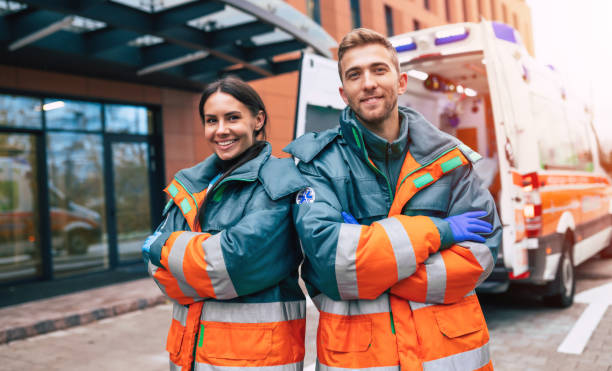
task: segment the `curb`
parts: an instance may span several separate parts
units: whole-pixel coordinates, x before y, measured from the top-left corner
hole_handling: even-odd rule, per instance
[[[0,329],[0,344],[5,344],[17,340],[21,340],[30,337],[68,328],[86,324],[107,318],[147,308],[166,303],[168,299],[162,295],[153,298],[139,299],[135,299],[131,301],[120,303],[79,313],[66,313],[66,316],[54,319],[44,320],[25,326],[21,326],[10,328]]]

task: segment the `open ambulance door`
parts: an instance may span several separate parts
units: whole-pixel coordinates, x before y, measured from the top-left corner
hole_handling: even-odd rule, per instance
[[[308,132],[317,132],[337,126],[339,122],[340,112],[345,106],[338,89],[341,85],[337,69],[337,61],[316,55],[303,52],[300,71],[294,135],[294,139]]]
[[[518,156],[524,155],[524,151],[518,151],[519,146],[523,149],[527,147],[536,148],[525,142],[526,136],[522,135],[530,121],[525,108],[529,111],[529,93],[525,85],[528,78],[527,70],[522,61],[527,52],[521,43],[519,34],[509,26],[498,22],[481,22],[484,50],[484,59],[490,91],[490,96],[499,156],[500,178],[501,187],[498,207],[503,227],[503,244],[498,258],[502,258],[505,266],[510,271],[510,278],[522,278],[528,275],[528,250],[531,241],[526,236],[524,210],[523,174],[517,169]],[[534,171],[538,169],[528,169]]]

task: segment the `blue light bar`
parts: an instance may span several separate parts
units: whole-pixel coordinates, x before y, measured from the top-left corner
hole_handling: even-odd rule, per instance
[[[417,46],[416,43],[413,42],[413,43],[397,46],[395,48],[397,52],[402,52],[407,51],[416,50]]]
[[[507,41],[514,43],[517,43],[513,28],[503,23],[496,22],[492,22],[492,26],[494,31],[495,36],[499,39]]]
[[[469,35],[469,29],[462,27],[460,28],[456,28],[454,29],[436,32],[435,46],[440,45],[456,42],[466,39]]]

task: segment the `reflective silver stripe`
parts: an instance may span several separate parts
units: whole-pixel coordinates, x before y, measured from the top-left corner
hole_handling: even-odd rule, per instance
[[[434,305],[440,305],[436,303],[423,303],[411,301],[409,301],[409,305],[410,305],[412,311],[413,311],[427,307]],[[463,297],[469,297],[467,296],[475,295],[475,291],[473,290],[469,292]]]
[[[343,223],[340,228],[336,250],[335,271],[340,297],[345,300],[355,299],[359,298],[358,291],[356,269],[356,254],[361,232],[361,225],[349,224]]]
[[[191,297],[197,299],[202,299],[193,288],[187,284],[183,270],[183,262],[186,249],[190,240],[198,234],[194,232],[182,232],[172,245],[168,258],[168,266],[170,271],[176,280],[180,289],[185,296]]]
[[[473,370],[481,368],[490,363],[489,343],[486,344],[478,348],[431,361],[423,362],[423,371],[436,371],[459,370]]]
[[[325,371],[341,371],[352,370],[375,371],[396,371],[400,370],[400,366],[387,366],[379,367],[357,368],[349,368],[333,367],[325,365],[321,363],[317,360],[316,370]]]
[[[208,238],[201,244],[204,251],[204,257],[207,265],[206,270],[212,283],[216,299],[230,299],[238,296],[227,270],[222,250],[221,241],[222,232]]]
[[[480,285],[490,274],[494,267],[494,260],[491,252],[489,248],[485,244],[474,242],[469,241],[465,241],[458,244],[463,247],[469,248],[472,253],[475,257],[483,269],[483,271],[478,280],[476,286]]]
[[[181,367],[175,364],[170,360],[169,359],[170,371],[181,371]]]
[[[173,311],[172,318],[180,322],[182,326],[186,326],[186,321],[188,313],[188,307],[186,307],[177,303],[173,303]]]
[[[201,363],[196,362],[194,370],[197,371],[242,371],[250,369],[261,371],[303,371],[303,362],[299,362],[291,364],[283,365],[270,366],[248,367],[241,367],[219,366],[209,364]]]
[[[446,277],[447,279],[446,269],[442,255],[439,253],[430,256],[425,262],[427,277],[427,284],[426,303],[443,303],[446,290]]]
[[[284,302],[254,303],[234,303],[210,301],[205,301],[200,320],[207,321],[241,323],[262,323],[287,321],[299,319],[304,319],[306,314],[305,300],[300,301]]]
[[[344,315],[348,316],[353,315],[371,314],[378,313],[385,313],[389,312],[389,298],[386,293],[373,300],[360,300],[340,301],[336,301],[328,297],[324,294],[320,294],[311,299],[319,311],[340,315]]]
[[[155,283],[160,289],[164,295],[168,297],[165,287],[154,278],[154,275],[159,268],[159,267],[156,266],[149,261],[148,264],[148,270],[149,274],[153,279]]]
[[[408,235],[403,225],[397,218],[392,217],[377,221],[384,228],[389,239],[394,252],[397,266],[398,280],[400,280],[410,276],[416,271],[416,259],[412,244]]]

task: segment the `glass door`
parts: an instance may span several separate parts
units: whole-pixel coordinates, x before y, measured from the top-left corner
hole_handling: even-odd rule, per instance
[[[36,150],[36,136],[31,134],[5,133],[0,133],[0,283],[15,280],[38,278],[42,276],[42,254],[39,224],[40,220],[37,155]]]
[[[120,138],[111,138],[108,145],[111,168],[112,194],[108,196],[112,203],[110,213],[114,223],[115,233],[109,233],[117,241],[111,241],[111,247],[116,242],[118,263],[121,263],[141,259],[141,247],[144,240],[151,232],[152,225],[151,216],[151,188],[149,160],[149,144],[145,138],[126,137]]]

